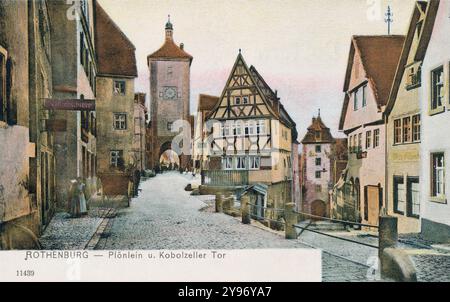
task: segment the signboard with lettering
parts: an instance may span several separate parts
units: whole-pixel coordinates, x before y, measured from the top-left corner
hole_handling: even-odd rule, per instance
[[[62,110],[83,111],[95,111],[95,100],[81,99],[45,99],[44,104],[44,108],[48,110]]]
[[[48,120],[46,121],[46,125],[47,131],[56,132],[63,132],[67,131],[67,120],[57,119],[53,119],[55,120]]]

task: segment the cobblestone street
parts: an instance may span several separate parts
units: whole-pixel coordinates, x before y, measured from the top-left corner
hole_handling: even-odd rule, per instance
[[[183,175],[176,173],[167,173],[150,179],[142,183],[140,196],[132,201],[131,207],[120,211],[103,236],[96,248],[105,249],[237,249],[270,248],[311,248],[297,240],[290,241],[286,240],[281,236],[252,226],[243,225],[235,218],[222,214],[217,214],[210,211],[202,211],[207,205],[205,201],[211,200],[214,196],[192,196],[182,189],[193,180],[191,176]],[[365,281],[368,267],[329,254],[323,253],[323,275],[324,281]]]
[[[252,225],[243,225],[239,219],[223,214],[218,214],[213,212],[214,196],[192,196],[183,189],[188,183],[195,184],[198,180],[189,175],[183,175],[173,172],[169,172],[142,182],[140,196],[133,199],[129,208],[122,209],[105,221],[107,209],[91,209],[89,216],[74,220],[64,213],[58,213],[54,218],[40,240],[44,249],[67,249],[71,250],[92,248],[105,250],[226,249],[318,248],[322,250],[322,268],[324,281],[346,282],[367,281],[377,280],[377,276],[372,268],[376,265],[378,249],[336,239],[306,231],[301,234],[297,240],[284,240],[284,233],[271,231],[253,220]],[[408,251],[416,267],[419,281],[450,281],[450,256],[403,240],[398,246]],[[378,245],[378,239],[363,232],[355,232],[335,231],[333,235],[373,245]]]

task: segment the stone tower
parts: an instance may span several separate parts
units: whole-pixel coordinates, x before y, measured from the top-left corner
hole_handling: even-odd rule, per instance
[[[302,158],[302,176],[303,198],[302,211],[319,216],[329,216],[329,191],[332,186],[332,156],[335,140],[332,136],[330,130],[323,122],[320,116],[320,110],[318,117],[314,117],[302,142],[303,147]]]
[[[189,121],[190,95],[190,68],[193,58],[191,55],[184,51],[184,44],[177,45],[174,41],[173,36],[173,27],[169,15],[169,19],[165,26],[165,41],[161,48],[147,57],[147,60],[150,73],[150,82],[151,140],[150,147],[151,159],[149,159],[150,168],[155,168],[159,163],[161,155],[166,151],[171,149],[172,141],[179,133],[178,129],[173,128],[174,123],[180,120]],[[180,155],[180,166],[184,169],[188,167],[190,160],[189,154]]]

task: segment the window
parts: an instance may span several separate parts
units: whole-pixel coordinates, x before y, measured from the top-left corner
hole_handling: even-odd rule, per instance
[[[123,113],[118,113],[114,114],[114,129],[119,130],[126,130],[127,128],[127,115]]]
[[[321,193],[322,191],[322,186],[320,185],[315,185],[315,192],[317,193]]]
[[[242,123],[241,121],[237,121],[235,125],[235,129],[234,132],[236,133],[233,133],[237,136],[241,136],[242,134]]]
[[[249,159],[249,165],[251,170],[259,170],[260,168],[260,157],[258,156],[250,156]]]
[[[167,69],[167,78],[172,78],[173,74],[173,70],[172,66],[168,66]]]
[[[123,155],[123,151],[121,150],[112,150],[114,151],[110,151],[110,163],[112,167],[120,167],[118,168],[124,167]]]
[[[316,131],[315,134],[315,138],[316,140],[320,140],[321,138],[321,132],[320,131]]]
[[[167,122],[167,130],[171,132],[173,131],[173,122]]]
[[[226,123],[222,124],[222,136],[226,137],[229,136],[230,136],[230,124],[228,122],[224,122]]]
[[[403,141],[404,143],[411,142],[411,118],[409,117],[405,117],[407,118],[403,118]]]
[[[240,105],[241,103],[241,97],[237,97],[233,98],[235,99],[235,105]]]
[[[412,121],[413,141],[416,142],[420,142],[421,140],[421,118],[420,114],[419,114],[412,117]]]
[[[398,144],[402,143],[402,128],[401,119],[397,119],[395,120],[394,121],[394,144]]]
[[[372,131],[367,131],[366,134],[366,149],[369,149],[371,147],[372,135]]]
[[[401,215],[405,214],[406,210],[406,193],[404,181],[403,176],[394,176],[394,212]]]
[[[315,152],[317,153],[321,153],[321,148],[322,150],[321,145],[316,145],[315,148]]]
[[[441,67],[436,69],[437,70],[432,71],[432,86],[431,107],[431,111],[439,109],[443,106],[444,90],[444,69],[441,65]]]
[[[243,100],[243,104],[248,104],[249,102],[249,97],[247,96],[245,96],[241,99]]]
[[[362,133],[359,133],[358,136],[358,147],[359,151],[361,151],[362,145]]]
[[[322,176],[322,171],[316,171],[315,173],[315,177],[316,179],[320,179]]]
[[[317,166],[321,166],[322,162],[321,163],[321,158],[316,158],[315,161],[315,165]]]
[[[83,32],[80,32],[80,64],[84,66],[85,64],[85,60],[86,60],[84,55],[85,53],[84,36]]]
[[[445,193],[445,175],[444,171],[445,167],[444,157],[444,153],[432,153],[431,156],[431,175],[432,179],[431,184],[432,185],[431,192],[431,196],[438,198],[443,198]]]
[[[247,165],[246,164],[246,159],[248,159],[244,156],[240,156],[236,157],[236,169],[239,170],[245,170]]]
[[[358,91],[356,91],[353,93],[354,103],[354,111],[357,111],[358,109]]]
[[[263,120],[258,120],[257,123],[257,134],[265,134],[265,121]]]
[[[222,161],[222,165],[224,170],[231,170],[233,166],[232,164],[233,162],[232,157],[224,157]]]
[[[362,90],[362,107],[366,107],[367,103],[367,85],[364,85],[361,90]]]
[[[7,121],[7,92],[6,94],[7,74],[6,64],[7,58],[7,52],[0,45],[0,121],[8,122]]]
[[[125,81],[114,81],[114,94],[123,95],[125,95]]]
[[[378,129],[374,130],[374,140],[373,147],[376,148],[380,145],[380,131],[381,130]]]
[[[419,178],[415,177],[408,177],[407,184],[407,215],[408,217],[412,217],[419,218],[420,214],[420,187]]]

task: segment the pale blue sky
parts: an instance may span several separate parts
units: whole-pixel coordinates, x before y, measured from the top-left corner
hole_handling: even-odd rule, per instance
[[[136,83],[136,90],[148,93],[149,87],[148,80],[149,74],[146,63],[146,56],[159,48],[164,40],[164,27],[169,13],[174,26],[174,38],[177,43],[184,42],[185,48],[194,58],[191,70],[191,112],[195,112],[199,93],[220,95],[240,47],[248,65],[254,65],[274,90],[277,89],[282,102],[297,124],[301,139],[310,123],[312,116],[317,114],[319,107],[324,121],[336,136],[341,107],[344,95],[342,90],[350,43],[351,35],[374,35],[387,33],[387,26],[384,21],[384,14],[387,6],[391,5],[394,13],[393,34],[405,34],[415,1],[409,0],[243,0],[224,1],[202,0],[98,0],[102,6],[136,46],[139,77]]]

